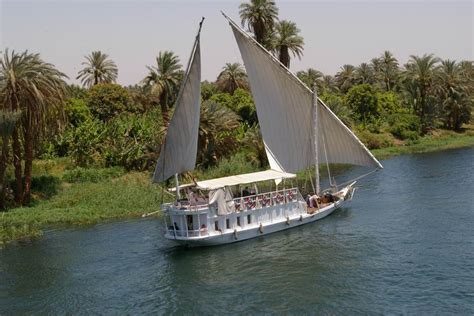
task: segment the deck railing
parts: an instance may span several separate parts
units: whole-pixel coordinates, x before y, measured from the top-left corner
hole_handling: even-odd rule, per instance
[[[172,229],[171,227],[167,229],[168,234],[172,236],[183,237],[194,237],[209,236],[209,232],[207,229],[193,230],[186,230]]]
[[[286,203],[295,202],[302,198],[297,188],[290,188],[271,192],[267,192],[255,195],[251,195],[233,199],[235,207],[235,211],[238,212],[260,208],[270,207],[270,206],[286,204]]]

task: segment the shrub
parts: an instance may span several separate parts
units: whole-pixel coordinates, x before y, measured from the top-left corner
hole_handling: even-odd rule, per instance
[[[38,194],[45,198],[49,198],[57,193],[61,183],[60,179],[57,177],[49,175],[41,175],[43,176],[34,177],[32,178],[31,189],[34,194]]]
[[[393,141],[391,137],[385,134],[374,134],[366,130],[358,132],[358,136],[361,141],[370,149],[376,149],[388,147],[393,146]]]
[[[62,176],[63,180],[71,183],[82,182],[98,182],[106,179],[115,178],[122,176],[125,172],[123,168],[119,167],[105,168],[87,168],[77,167],[70,170],[66,170]]]
[[[346,95],[346,103],[357,115],[359,120],[365,122],[372,120],[379,115],[378,112],[378,102],[375,88],[368,84],[361,84],[351,88]]]
[[[132,112],[134,111],[131,100],[127,90],[118,84],[98,84],[90,88],[87,103],[94,117],[98,118],[99,120],[106,121],[126,111]]]
[[[224,106],[234,111],[235,113],[237,110],[237,109],[233,107],[232,101],[232,97],[230,94],[226,93],[219,93],[212,95],[209,99],[210,103],[217,103],[222,106]]]
[[[379,92],[376,94],[378,102],[378,110],[380,114],[380,115],[385,116],[395,113],[399,112],[403,110],[401,102],[398,96],[395,92],[391,91],[387,91],[389,92]]]
[[[102,164],[101,149],[102,148],[105,135],[105,125],[100,121],[96,119],[92,119],[84,122],[78,127],[68,130],[60,141],[60,144],[67,149],[66,150],[73,159],[77,165],[83,166],[93,164]]]
[[[210,168],[206,169],[204,175],[198,175],[199,178],[215,178],[228,176],[237,174],[241,174],[253,172],[258,170],[258,166],[254,163],[250,162],[246,157],[246,155],[244,152],[240,152],[229,158],[225,158],[220,160],[217,166]]]
[[[419,137],[421,129],[421,123],[419,117],[413,114],[405,113],[396,113],[389,116],[387,120],[390,125],[389,130],[394,136],[402,140],[408,139],[411,140],[415,140]]]
[[[91,119],[92,115],[90,110],[86,103],[84,99],[78,99],[72,98],[66,101],[65,110],[68,122],[72,125],[76,127],[87,120]]]
[[[164,130],[158,125],[156,110],[143,115],[124,113],[109,121],[106,128],[104,142],[102,148],[102,155],[105,161],[105,166],[121,166],[129,170],[146,170],[156,163],[156,153],[159,146],[164,135]]]
[[[218,93],[218,91],[217,86],[213,83],[207,82],[209,81],[203,81],[201,85],[201,96],[204,101],[205,101],[211,98],[213,95]]]

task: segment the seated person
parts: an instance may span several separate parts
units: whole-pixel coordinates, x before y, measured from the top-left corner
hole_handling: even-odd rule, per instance
[[[318,195],[314,194],[314,195],[309,197],[309,207],[311,208],[318,207],[318,202],[319,204],[320,199]]]
[[[335,200],[332,194],[328,192],[324,194],[321,200],[324,203],[331,203],[335,201]]]
[[[190,205],[192,206],[196,206],[197,204],[197,197],[195,193],[196,192],[193,192],[190,188],[187,193],[188,200]]]
[[[242,196],[245,197],[245,196],[249,196],[250,194],[249,188],[246,186],[242,192]]]

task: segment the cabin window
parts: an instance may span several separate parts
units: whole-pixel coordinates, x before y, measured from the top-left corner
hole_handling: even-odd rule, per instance
[[[219,228],[218,221],[215,221],[214,223],[214,227],[215,231],[219,231]]]
[[[241,226],[241,222],[240,217],[237,217],[237,225],[240,227]]]
[[[251,222],[251,215],[247,215],[247,224],[250,224]]]
[[[230,220],[228,217],[226,220],[226,228],[229,229],[230,229]]]

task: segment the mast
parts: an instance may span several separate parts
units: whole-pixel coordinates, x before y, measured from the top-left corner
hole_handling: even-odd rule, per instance
[[[320,190],[320,186],[319,165],[318,142],[319,135],[318,134],[318,127],[319,123],[318,118],[318,108],[317,103],[318,101],[316,89],[316,82],[314,82],[313,85],[312,101],[313,109],[313,130],[314,148],[315,170],[315,174],[316,190],[315,194],[319,194]]]
[[[202,25],[205,19],[203,16],[202,19],[200,23],[193,48],[192,53],[189,58],[187,65],[186,74],[190,75],[189,74],[190,70],[192,66],[192,62],[196,48],[199,43],[200,39],[200,35],[202,27]],[[179,180],[178,173],[175,173],[176,194],[176,198],[177,200],[181,199],[181,197],[179,187]],[[181,88],[179,92],[179,94],[178,98],[180,98],[182,93],[185,91]],[[183,81],[183,87],[186,82],[187,78]]]

